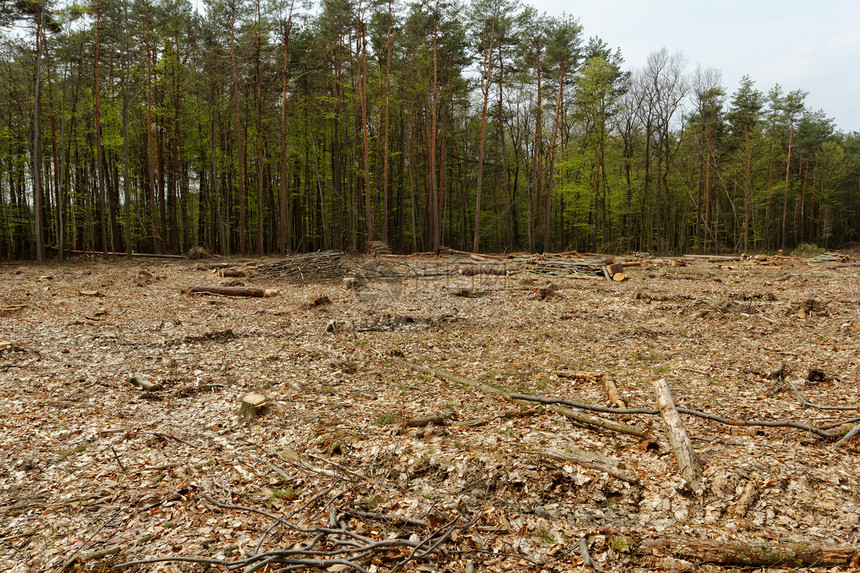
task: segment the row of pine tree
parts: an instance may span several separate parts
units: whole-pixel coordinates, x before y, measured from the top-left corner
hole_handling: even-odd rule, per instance
[[[857,240],[860,220],[860,137],[839,131],[825,112],[807,107],[807,92],[758,87],[751,77],[728,89],[716,69],[689,67],[681,54],[655,50],[641,69],[627,70],[621,52],[585,31],[576,16],[549,17],[516,0],[324,0],[317,6],[288,0],[207,0],[195,6],[184,0],[92,0],[87,5],[60,0],[18,0],[0,9],[0,259],[46,259],[74,251],[180,253],[198,245],[221,254],[261,254],[328,249],[360,249],[369,241],[385,241],[397,252],[438,251],[442,246],[477,251],[539,250],[698,252],[785,249],[807,242],[830,248]]]

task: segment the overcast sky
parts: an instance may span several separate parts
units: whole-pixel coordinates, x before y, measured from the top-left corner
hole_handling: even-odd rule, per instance
[[[821,2],[790,0],[605,0],[601,2],[578,0],[522,0],[553,16],[565,12],[579,18],[585,37],[598,36],[613,48],[620,48],[628,70],[642,68],[649,53],[665,46],[670,53],[682,52],[687,60],[687,72],[692,73],[697,65],[722,71],[723,84],[729,97],[735,92],[743,75],[748,75],[756,82],[756,88],[765,93],[778,82],[785,92],[797,89],[808,91],[807,106],[815,110],[823,109],[841,131],[860,131],[860,0],[825,0]]]

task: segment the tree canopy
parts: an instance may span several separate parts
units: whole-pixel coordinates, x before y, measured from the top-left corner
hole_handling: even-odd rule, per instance
[[[642,69],[626,69],[622,53],[586,31],[575,15],[547,16],[516,0],[323,0],[316,6],[288,0],[208,0],[195,8],[186,0],[91,0],[81,3],[17,0],[0,6],[0,219],[0,259],[41,259],[70,251],[182,253],[197,244],[217,253],[263,254],[326,249],[360,249],[368,240],[384,240],[397,252],[437,250],[444,246],[477,251],[556,250],[703,252],[788,248],[806,242],[832,247],[858,240],[860,149],[857,133],[841,133],[824,111],[807,107],[807,92],[772,86],[764,92],[747,76],[735,88],[723,85],[718,69],[688,70],[684,55],[655,50]]]

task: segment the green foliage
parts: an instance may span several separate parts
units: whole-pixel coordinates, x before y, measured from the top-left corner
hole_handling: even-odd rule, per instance
[[[386,413],[381,415],[374,420],[374,424],[381,425],[392,425],[397,423],[397,415],[390,413]]]
[[[279,1],[261,8],[244,0],[208,0],[199,14],[187,0],[102,5],[99,30],[101,127],[106,179],[102,189],[97,180],[94,127],[95,18],[89,6],[72,4],[53,14],[43,59],[42,164],[48,191],[45,242],[67,248],[102,249],[98,206],[103,195],[116,210],[107,217],[118,250],[184,252],[197,243],[214,253],[235,253],[244,234],[248,251],[276,252],[283,232],[289,250],[360,249],[366,238],[365,212],[378,236],[385,221],[393,251],[426,250],[435,225],[447,247],[471,249],[483,101],[473,71],[491,66],[483,178],[480,249],[493,251],[525,249],[537,227],[541,246],[548,198],[550,245],[559,249],[665,252],[767,250],[811,243],[830,247],[860,239],[856,215],[859,211],[860,145],[856,134],[840,134],[825,113],[808,109],[804,90],[785,92],[779,85],[762,92],[748,76],[732,92],[712,70],[688,71],[681,58],[661,49],[635,75],[625,69],[620,51],[588,33],[575,17],[547,17],[515,0],[475,0],[465,3],[380,3],[357,5],[344,0],[325,0],[317,12],[296,3],[289,25],[290,45],[284,46],[289,5]],[[32,142],[35,37],[31,33],[2,39],[0,93],[4,102],[0,134],[0,258],[32,257],[35,234]],[[365,190],[359,77],[366,78],[370,189]],[[359,32],[368,40],[367,66],[360,57]],[[537,137],[537,111],[542,112],[542,136]],[[439,214],[430,212],[433,197],[440,199]],[[383,184],[385,143],[389,180]],[[538,86],[542,91],[542,109],[536,107]],[[537,186],[536,166],[545,178]]]
[[[801,243],[792,253],[793,257],[794,256],[806,258],[813,258],[826,253],[826,250],[817,246],[818,245],[807,243]]]

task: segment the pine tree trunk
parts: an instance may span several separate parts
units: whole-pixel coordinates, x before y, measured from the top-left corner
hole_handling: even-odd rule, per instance
[[[44,11],[41,4],[37,4],[36,29],[35,72],[34,117],[33,156],[33,179],[36,252],[37,261],[41,264],[45,259],[45,245],[43,207],[43,199],[41,167],[42,155],[41,130],[41,72],[42,32],[44,21]]]
[[[284,49],[282,79],[283,88],[282,93],[280,153],[280,182],[278,239],[279,253],[286,254],[289,250],[289,243],[290,229],[288,213],[288,194],[287,149],[286,143],[287,131],[287,96],[289,72],[289,50],[293,3],[291,2],[289,14],[284,33]]]
[[[237,161],[237,175],[239,186],[239,254],[247,254],[247,249],[246,237],[247,231],[246,213],[247,209],[246,173],[245,144],[240,109],[240,98],[236,51],[235,46],[235,31],[236,15],[234,10],[231,20],[230,38],[231,56],[231,63],[233,78],[235,109],[236,149],[238,154]]]
[[[103,153],[101,141],[100,108],[99,65],[99,39],[101,7],[97,1],[96,6],[96,22],[94,44],[94,109],[96,160],[96,165],[98,185],[97,189],[101,244],[103,252],[103,258],[107,260],[109,249],[107,234],[106,208],[105,193],[105,182],[103,162]]]

